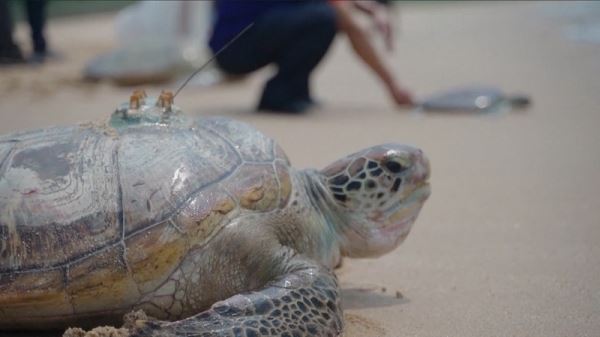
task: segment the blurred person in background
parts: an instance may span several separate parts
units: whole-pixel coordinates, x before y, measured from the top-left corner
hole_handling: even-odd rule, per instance
[[[215,0],[216,17],[209,43],[212,52],[217,52],[248,25],[254,23],[251,28],[217,57],[217,65],[226,73],[232,75],[242,75],[250,73],[270,64],[275,64],[278,68],[276,74],[265,84],[258,106],[258,110],[276,112],[301,113],[315,105],[309,86],[310,75],[328,50],[335,36],[339,32],[346,34],[350,40],[353,50],[359,57],[381,80],[393,101],[399,106],[409,106],[414,103],[411,94],[400,85],[377,51],[366,30],[358,23],[354,12],[358,10],[368,15],[376,25],[377,29],[384,39],[388,50],[392,50],[394,40],[388,10],[381,2],[374,1],[239,1]]]
[[[25,6],[28,21],[30,28],[32,47],[32,53],[28,59],[25,59],[18,45],[14,42],[13,35],[13,24],[8,0],[0,0],[0,64],[16,64],[28,62],[33,63],[43,63],[50,55],[48,51],[44,32],[46,20],[46,14],[47,0],[29,0],[23,1]]]

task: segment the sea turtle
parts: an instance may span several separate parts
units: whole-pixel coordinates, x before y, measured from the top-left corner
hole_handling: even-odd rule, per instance
[[[418,110],[434,112],[495,112],[506,108],[513,109],[522,109],[528,107],[531,103],[531,98],[525,94],[506,94],[500,89],[496,87],[484,85],[470,85],[440,92],[428,97],[417,105]]]
[[[124,313],[137,308],[160,320],[138,321],[131,333],[140,336],[338,336],[343,328],[338,287],[332,270],[343,257],[375,257],[392,250],[404,240],[429,194],[429,163],[418,148],[396,144],[377,145],[347,156],[321,170],[292,168],[284,152],[273,140],[244,123],[219,117],[202,118],[186,116],[172,104],[172,95],[165,93],[154,103],[139,91],[115,112],[108,123],[101,125],[88,124],[14,133],[0,137],[0,329],[44,329],[117,323]]]

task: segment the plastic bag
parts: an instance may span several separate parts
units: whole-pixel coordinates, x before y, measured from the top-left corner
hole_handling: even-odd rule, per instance
[[[210,55],[207,42],[212,20],[212,2],[204,1],[140,1],[120,11],[116,19],[116,30],[119,46],[113,51],[95,58],[89,62],[84,71],[86,77],[92,79],[109,79],[121,85],[132,85],[161,82],[172,80],[175,76],[187,72],[203,63]]]

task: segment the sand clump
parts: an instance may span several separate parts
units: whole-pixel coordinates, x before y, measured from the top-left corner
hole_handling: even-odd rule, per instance
[[[110,326],[102,326],[94,328],[88,331],[78,327],[73,327],[69,328],[64,332],[63,337],[129,337],[132,331],[137,326],[135,322],[142,321],[155,320],[147,315],[143,310],[138,310],[136,311],[132,311],[124,315],[122,327],[118,328]]]
[[[102,327],[97,327],[89,331],[86,331],[80,328],[69,328],[64,332],[63,337],[128,337],[130,334],[129,330],[122,328],[117,328],[109,326],[100,326]]]

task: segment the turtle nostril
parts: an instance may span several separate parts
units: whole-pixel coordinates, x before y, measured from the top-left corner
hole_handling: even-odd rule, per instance
[[[374,180],[368,179],[370,180],[367,180],[366,184],[366,188],[369,189],[374,189],[376,186],[376,182]]]

